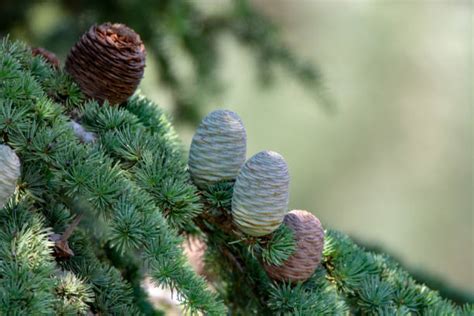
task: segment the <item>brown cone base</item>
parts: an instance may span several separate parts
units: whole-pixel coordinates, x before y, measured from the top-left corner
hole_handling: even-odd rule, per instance
[[[288,213],[284,218],[284,222],[294,233],[294,237],[297,243],[296,249],[294,254],[280,266],[268,265],[263,266],[268,274],[273,280],[295,282],[307,280],[314,272],[321,261],[324,242],[324,230],[319,220],[312,214],[306,211],[295,210]]]

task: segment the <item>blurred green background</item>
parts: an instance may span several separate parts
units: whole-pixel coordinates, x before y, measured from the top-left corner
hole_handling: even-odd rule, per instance
[[[282,27],[285,39],[293,49],[321,66],[328,87],[336,99],[337,112],[328,116],[291,80],[281,76],[272,91],[266,92],[254,85],[248,56],[231,41],[223,43],[226,59],[219,71],[228,88],[227,93],[208,107],[227,107],[241,114],[248,130],[250,155],[266,148],[283,153],[289,164],[291,173],[291,207],[312,210],[327,227],[337,228],[370,244],[378,244],[410,266],[437,274],[455,285],[474,292],[473,178],[473,127],[472,92],[473,86],[472,47],[473,31],[471,2],[415,1],[267,1],[255,2]]]
[[[474,294],[473,175],[473,5],[471,1],[363,1],[273,0],[235,1],[205,0],[170,6],[171,1],[104,1],[97,5],[92,1],[17,1],[1,0],[0,32],[55,51],[63,59],[70,47],[92,22],[125,22],[141,34],[147,47],[159,52],[149,58],[141,90],[175,116],[175,123],[184,143],[188,146],[199,119],[215,108],[227,108],[238,112],[247,127],[249,157],[261,150],[272,149],[284,155],[289,165],[291,174],[291,208],[313,211],[326,226],[344,231],[367,245],[378,246],[398,258],[412,270],[435,275],[454,287]],[[167,70],[162,55],[173,61],[171,66],[181,84],[174,87],[163,74]],[[211,16],[210,34],[194,28],[203,21],[198,16]],[[219,20],[221,15],[239,23],[230,25]],[[267,63],[277,56],[269,74]],[[304,59],[319,68],[307,68]],[[195,74],[208,72],[210,79]],[[186,34],[198,34],[187,39]]]

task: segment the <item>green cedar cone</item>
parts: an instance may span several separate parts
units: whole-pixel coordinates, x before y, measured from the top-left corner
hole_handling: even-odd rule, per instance
[[[20,161],[18,157],[14,151],[9,147],[5,145],[0,145],[0,209],[3,208],[15,190],[17,181],[20,176]]]
[[[288,167],[284,159],[280,154],[270,151],[264,151],[255,155],[248,160],[241,169],[235,184],[232,202],[232,209],[233,221],[240,230],[249,235],[254,236],[261,236],[270,234],[279,227],[282,222],[284,217],[288,210],[289,190],[289,176]]]
[[[207,115],[203,120],[197,129],[192,141],[189,158],[189,170],[195,184],[199,187],[204,188],[209,185],[222,181],[234,180],[245,161],[246,155],[246,132],[243,124],[239,116],[234,112],[227,110],[216,110]]]

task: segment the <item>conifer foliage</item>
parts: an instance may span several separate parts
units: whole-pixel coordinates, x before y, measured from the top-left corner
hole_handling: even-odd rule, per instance
[[[140,282],[148,276],[155,284],[170,286],[191,314],[222,315],[267,315],[424,314],[433,315],[472,314],[473,306],[459,307],[414,280],[389,257],[365,251],[341,233],[326,229],[322,250],[322,227],[315,228],[320,234],[316,240],[307,240],[312,235],[298,230],[320,222],[312,217],[301,227],[289,225],[278,215],[278,223],[266,234],[247,235],[234,224],[233,179],[194,186],[180,144],[167,117],[154,103],[138,93],[122,101],[121,106],[112,106],[109,99],[89,99],[72,77],[24,44],[4,38],[0,46],[0,196],[0,315],[153,315],[158,313],[149,303]],[[196,275],[187,262],[181,246],[185,238],[193,234],[207,243],[205,259],[209,280]],[[306,255],[301,248],[316,260],[315,268],[302,267],[306,277],[290,282],[266,272],[265,266],[283,267],[291,261],[292,272],[298,269],[298,260]],[[250,224],[258,229],[258,218],[265,210],[258,207]],[[249,182],[263,180],[256,174],[244,175]],[[240,202],[241,210],[250,218],[253,211]],[[271,181],[260,194],[272,192]],[[283,192],[284,201],[286,206],[287,194]],[[268,166],[266,174],[275,168]]]

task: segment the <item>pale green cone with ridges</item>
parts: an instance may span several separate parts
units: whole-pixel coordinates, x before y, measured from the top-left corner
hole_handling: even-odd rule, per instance
[[[227,110],[216,110],[207,115],[203,120],[197,129],[192,141],[189,156],[189,170],[194,182],[198,187],[203,188],[218,182],[230,180],[234,180],[245,161],[246,155],[246,132],[243,124],[239,116],[234,112]]]
[[[15,191],[17,181],[20,176],[20,161],[18,157],[14,151],[9,147],[5,145],[0,145],[0,210],[7,203],[11,196]]]
[[[289,176],[288,167],[283,157],[278,153],[271,151],[264,151],[255,155],[246,162],[242,168],[236,180],[232,202],[232,209],[233,221],[240,230],[249,235],[254,236],[263,236],[271,233],[279,227],[288,211],[289,189]]]

